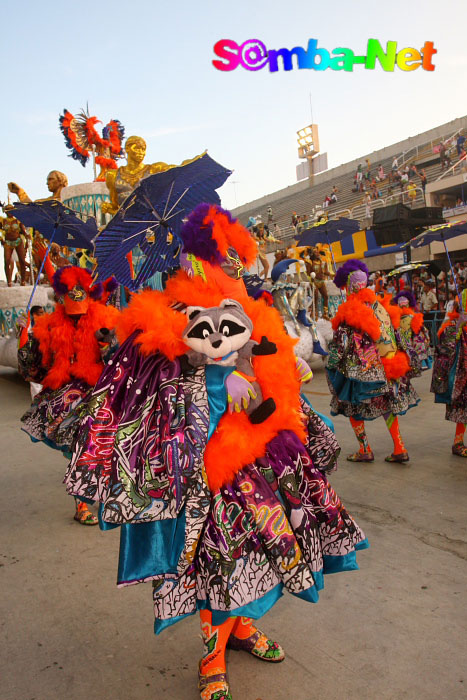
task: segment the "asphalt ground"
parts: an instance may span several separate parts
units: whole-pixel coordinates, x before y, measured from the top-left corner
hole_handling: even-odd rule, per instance
[[[423,402],[401,419],[401,430],[411,457],[410,464],[386,464],[383,457],[391,452],[391,439],[382,418],[368,424],[368,435],[377,459],[371,464],[350,464],[343,458],[330,481],[368,536],[372,548],[359,553],[360,571],[328,576],[318,604],[312,605],[286,594],[261,622],[261,628],[285,647],[287,659],[277,666],[265,664],[244,653],[228,653],[228,670],[234,700],[451,700],[467,696],[467,525],[467,461],[450,454],[454,425],[445,421],[443,407],[434,405],[427,374],[415,382]],[[83,527],[73,521],[73,502],[61,485],[67,462],[60,454],[41,444],[33,444],[20,429],[19,418],[29,404],[29,389],[12,369],[0,368],[0,621],[1,627],[0,700],[182,700],[198,700],[196,675],[201,643],[197,617],[186,619],[157,637],[153,634],[151,588],[148,583],[118,590],[115,584],[118,552],[118,532]],[[329,397],[323,371],[318,371],[307,392],[316,409],[328,413]],[[346,418],[335,419],[336,431],[344,455],[356,450],[356,441]]]

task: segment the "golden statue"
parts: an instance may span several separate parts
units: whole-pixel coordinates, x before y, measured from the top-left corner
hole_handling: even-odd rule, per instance
[[[143,138],[136,136],[131,136],[126,139],[125,148],[127,160],[127,165],[119,167],[117,170],[111,170],[106,173],[106,182],[110,195],[110,202],[104,202],[102,205],[102,212],[114,215],[120,206],[141,180],[149,175],[165,171],[180,166],[167,164],[163,162],[158,162],[151,164],[143,164],[146,153],[146,143]],[[200,158],[202,156],[198,156],[184,161],[180,165],[186,165]]]
[[[47,184],[48,190],[52,193],[50,197],[41,199],[34,201],[44,201],[47,199],[55,199],[60,201],[61,197],[61,192],[64,187],[68,186],[68,180],[65,174],[57,170],[52,170],[47,177]],[[11,182],[7,184],[9,192],[16,194],[21,202],[26,203],[33,201],[21,187],[15,183]]]

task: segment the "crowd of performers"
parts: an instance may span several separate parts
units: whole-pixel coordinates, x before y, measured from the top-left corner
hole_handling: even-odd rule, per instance
[[[308,602],[317,602],[324,574],[357,569],[356,552],[369,544],[331,486],[326,475],[335,468],[340,449],[328,420],[316,413],[299,389],[313,374],[305,361],[295,356],[294,343],[267,294],[249,296],[242,275],[255,261],[258,247],[247,230],[222,208],[202,203],[190,214],[182,230],[181,267],[168,278],[164,291],[145,290],[133,295],[127,308],[121,311],[112,304],[113,283],[93,284],[90,273],[77,267],[63,267],[52,278],[57,300],[55,312],[39,316],[19,353],[22,376],[44,386],[21,421],[31,438],[61,450],[70,461],[65,478],[67,492],[76,499],[76,520],[88,526],[96,521],[87,504],[99,502],[99,523],[103,529],[120,528],[119,586],[152,581],[156,634],[188,615],[199,614],[205,651],[198,666],[201,700],[231,700],[224,654],[227,648],[244,651],[273,664],[285,659],[282,647],[256,627],[256,622],[286,591]],[[347,261],[334,279],[347,295],[332,322],[334,331],[327,362],[332,414],[348,415],[360,446],[350,460],[371,462],[374,456],[365,433],[365,421],[383,416],[395,443],[390,462],[406,462],[409,457],[399,431],[398,417],[419,402],[411,381],[429,363],[429,349],[421,318],[408,294],[382,298],[368,288],[368,270],[360,261]],[[467,293],[441,330],[432,379],[437,401],[447,403],[446,418],[457,423],[453,454],[467,457],[463,442],[467,405]],[[275,283],[294,261],[284,260]],[[279,283],[275,295],[290,303]]]

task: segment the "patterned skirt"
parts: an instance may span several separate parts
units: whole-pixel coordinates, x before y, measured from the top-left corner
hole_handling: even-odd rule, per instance
[[[388,382],[385,393],[369,398],[365,398],[359,401],[340,401],[336,395],[334,388],[329,379],[328,374],[328,384],[332,395],[331,402],[331,415],[336,415],[340,414],[360,420],[373,420],[386,414],[391,413],[395,415],[404,415],[410,408],[414,407],[419,403],[420,399],[411,382],[408,377],[403,377],[396,382]]]
[[[76,437],[76,431],[79,425],[79,415],[78,408],[91,395],[91,387],[85,382],[81,380],[74,380],[56,390],[44,389],[36,395],[31,406],[21,419],[23,430],[28,433],[33,441],[41,441],[56,449],[60,450],[65,453],[71,453],[73,443]]]
[[[190,374],[182,374],[178,361],[170,362],[160,354],[143,358],[131,338],[125,342],[105,369],[87,404],[73,457],[64,481],[70,494],[101,501],[101,526],[105,529],[120,526],[121,536],[118,582],[123,586],[150,580],[153,584],[156,632],[203,607],[212,610],[215,625],[236,614],[259,618],[278,600],[284,590],[315,603],[326,573],[357,569],[356,550],[368,546],[364,533],[349,515],[325,475],[335,467],[339,449],[332,430],[306,405],[302,407],[308,430],[307,444],[302,444],[293,432],[282,431],[268,444],[265,456],[239,470],[231,483],[211,492],[203,463],[203,452],[213,428],[213,406],[209,392],[209,368],[202,367]]]

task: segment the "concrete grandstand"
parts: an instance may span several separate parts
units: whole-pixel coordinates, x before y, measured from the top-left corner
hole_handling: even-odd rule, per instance
[[[456,139],[461,134],[467,136],[467,115],[415,136],[385,147],[314,176],[312,181],[307,179],[233,209],[233,213],[245,225],[249,218],[260,215],[264,223],[268,222],[267,208],[272,207],[274,219],[281,229],[280,244],[268,243],[268,252],[285,245],[295,237],[297,231],[291,225],[292,212],[315,221],[323,211],[331,218],[342,216],[358,219],[364,228],[371,226],[374,208],[401,202],[413,208],[425,207],[425,199],[419,176],[415,175],[411,178],[416,186],[416,197],[412,202],[406,191],[402,194],[399,185],[389,182],[388,173],[396,156],[399,169],[412,165],[425,170],[428,184],[443,176],[438,150],[441,143],[447,144],[447,151],[452,164],[457,161]],[[366,203],[365,193],[353,192],[354,176],[360,163],[366,171],[365,159],[371,162],[371,176],[376,175],[378,167],[382,164],[386,178],[376,185],[382,194],[381,198]],[[322,204],[334,185],[338,188],[337,202],[324,209]],[[463,161],[457,171],[462,170],[467,161]]]

